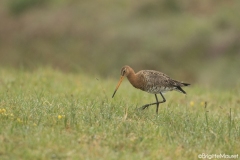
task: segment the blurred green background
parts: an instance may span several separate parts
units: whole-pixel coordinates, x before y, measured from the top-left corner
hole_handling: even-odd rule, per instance
[[[111,78],[115,77],[119,78],[121,66],[128,64],[137,71],[143,69],[152,69],[161,71],[178,80],[208,86],[234,87],[239,86],[240,52],[240,0],[140,0],[136,1],[122,0],[113,1],[109,0],[93,1],[83,0],[0,0],[0,67],[19,68],[29,70],[33,70],[39,67],[49,66],[67,72],[85,73],[86,74]]]

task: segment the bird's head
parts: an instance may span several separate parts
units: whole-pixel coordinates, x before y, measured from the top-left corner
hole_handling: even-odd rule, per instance
[[[127,77],[129,74],[131,70],[131,67],[130,67],[126,65],[122,67],[121,72],[121,76],[119,81],[113,94],[112,97],[113,98],[118,89],[124,78],[125,75]]]
[[[124,66],[123,68],[122,66],[121,72],[121,76],[128,76],[130,69],[130,67],[128,66]]]

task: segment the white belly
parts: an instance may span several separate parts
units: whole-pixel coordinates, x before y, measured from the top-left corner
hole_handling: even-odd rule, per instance
[[[161,92],[163,93],[169,91],[171,91],[175,88],[163,87],[150,87],[146,90],[148,93],[157,94]]]

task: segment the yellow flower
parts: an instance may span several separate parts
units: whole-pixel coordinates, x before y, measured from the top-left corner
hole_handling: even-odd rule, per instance
[[[33,123],[33,126],[37,126],[37,124],[35,123]]]
[[[58,115],[58,119],[61,120],[59,119],[65,118],[65,115]]]
[[[6,109],[0,109],[0,113],[2,113],[2,114],[6,112]]]
[[[205,106],[205,102],[203,101],[199,104],[201,104],[201,106]]]
[[[12,113],[11,112],[10,117],[13,121],[14,117],[14,114]]]
[[[58,115],[58,119],[62,119],[62,115]]]
[[[20,123],[24,122],[19,118],[17,118],[17,121]]]
[[[195,106],[194,105],[194,101],[191,101],[190,104],[191,107]]]

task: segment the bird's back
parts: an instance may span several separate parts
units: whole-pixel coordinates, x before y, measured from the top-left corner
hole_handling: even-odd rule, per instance
[[[185,94],[186,92],[180,87],[189,85],[190,84],[182,83],[180,82],[172,79],[167,75],[161,72],[152,70],[142,70],[135,74],[137,75],[140,77],[141,77],[143,84],[143,90],[150,93],[156,94],[162,92],[170,91],[175,90],[179,91]]]

